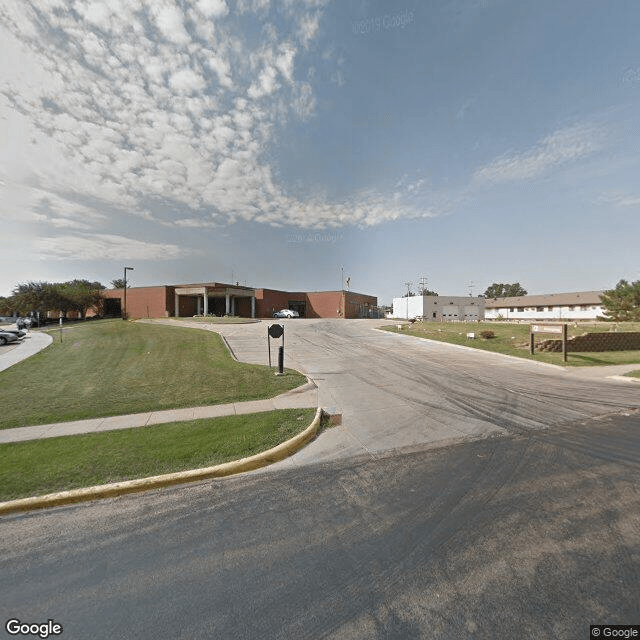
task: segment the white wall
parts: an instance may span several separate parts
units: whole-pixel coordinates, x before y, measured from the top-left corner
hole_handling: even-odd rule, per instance
[[[473,298],[462,296],[416,296],[408,298],[393,298],[393,317],[400,319],[423,317],[427,320],[446,321],[475,321],[484,319],[484,298]],[[407,312],[407,299],[408,301],[408,315]]]
[[[393,317],[400,319],[409,319],[424,315],[423,296],[413,296],[406,298],[393,298]]]
[[[550,306],[545,306],[545,311],[537,311],[535,307],[527,307],[522,310],[511,311],[509,307],[503,308],[493,308],[485,310],[485,319],[497,319],[499,315],[505,320],[557,320],[561,319],[570,320],[594,320],[603,315],[604,311],[602,307],[598,305],[588,305],[588,309],[582,310],[579,305],[575,305],[573,311],[567,306],[555,306],[548,310]]]

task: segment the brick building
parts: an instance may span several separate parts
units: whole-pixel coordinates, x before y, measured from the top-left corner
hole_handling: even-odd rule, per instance
[[[373,317],[377,310],[377,297],[346,291],[293,292],[212,282],[192,284],[126,288],[126,311],[130,318],[157,317],[186,317],[209,314],[220,316],[226,315],[263,318],[272,317],[274,312],[284,308],[297,311],[302,318],[358,318]],[[124,289],[112,289],[104,292],[105,303],[104,310],[105,315],[120,315],[125,311]]]

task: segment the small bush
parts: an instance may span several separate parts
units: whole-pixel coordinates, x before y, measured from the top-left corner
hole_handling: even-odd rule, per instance
[[[488,339],[495,338],[495,334],[493,331],[489,330],[485,330],[480,332],[481,337],[485,339]]]

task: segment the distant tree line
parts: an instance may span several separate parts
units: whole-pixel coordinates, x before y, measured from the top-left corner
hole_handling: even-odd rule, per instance
[[[485,298],[493,298],[514,297],[527,295],[527,291],[518,282],[510,284],[500,283],[494,283],[487,288],[483,294]]]
[[[417,293],[415,293],[409,289],[409,291],[404,293],[401,297],[406,297],[425,296],[438,296],[438,293],[430,290],[426,288],[420,288]]]
[[[12,295],[7,297],[0,297],[0,315],[26,315],[32,313],[60,312],[64,316],[71,311],[84,318],[89,308],[95,308],[99,314],[102,308],[102,291],[105,287],[99,282],[91,282],[87,280],[74,279],[69,281],[60,283],[40,282],[31,282],[20,284],[12,291]]]

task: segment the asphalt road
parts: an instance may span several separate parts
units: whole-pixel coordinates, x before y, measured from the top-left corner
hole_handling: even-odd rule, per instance
[[[321,396],[343,409],[344,425],[324,432],[297,462],[225,480],[216,480],[146,494],[1,518],[0,523],[1,618],[41,623],[50,617],[64,626],[63,638],[589,638],[589,623],[640,624],[640,393],[638,385],[590,378],[587,373],[567,373],[550,368],[372,332],[370,324],[318,322],[287,326],[287,346],[300,368],[314,374]],[[258,356],[260,334],[236,333],[227,337],[236,352]]]

